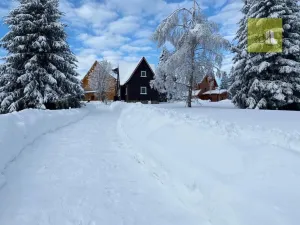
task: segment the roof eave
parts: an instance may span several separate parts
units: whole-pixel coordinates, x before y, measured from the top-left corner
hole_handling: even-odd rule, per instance
[[[155,75],[154,71],[153,70],[148,62],[144,56],[143,56],[139,62],[136,67],[133,71],[130,76],[127,80],[127,81],[122,84],[120,83],[121,86],[123,86],[127,84],[132,77],[133,75],[136,71],[138,67],[139,67],[143,60],[145,60],[146,63],[150,69],[153,73]]]

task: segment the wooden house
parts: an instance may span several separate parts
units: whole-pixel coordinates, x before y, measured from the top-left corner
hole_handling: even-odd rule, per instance
[[[155,72],[154,74],[155,69],[154,65],[148,63],[144,56],[139,62],[135,63],[121,63],[118,68],[114,70],[116,74],[119,85],[116,87],[119,87],[117,91],[118,95],[118,99],[128,102],[147,102],[151,101],[153,103],[158,103],[159,99],[159,93],[155,89],[151,88],[150,83],[154,78]]]
[[[132,63],[120,63],[118,67],[112,70],[111,79],[111,87],[110,91],[106,95],[107,100],[120,100],[128,102],[147,102],[158,103],[159,99],[159,93],[155,89],[151,88],[150,83],[154,78],[155,65],[148,63],[145,57],[142,57],[138,62]],[[96,61],[81,82],[85,92],[85,101],[91,101],[98,100],[96,96],[96,91],[91,89],[89,82],[89,76],[93,73],[98,62]]]
[[[88,72],[82,80],[81,82],[84,90],[84,97],[86,101],[93,101],[100,100],[102,99],[98,99],[97,96],[96,91],[91,88],[89,84],[89,79],[91,75],[94,71],[96,66],[98,63],[96,60]],[[115,90],[116,90],[117,79],[112,75],[114,75],[113,72],[109,78],[109,86],[112,87],[108,89],[110,90],[106,93],[106,99],[110,101],[113,100],[116,94]]]
[[[218,90],[218,85],[215,78],[212,76],[207,75],[207,76],[204,77],[200,83],[199,82],[195,88],[195,90],[193,96],[194,97],[200,98],[202,100],[210,100],[213,102],[215,102],[227,99],[228,98],[228,94],[227,90]]]

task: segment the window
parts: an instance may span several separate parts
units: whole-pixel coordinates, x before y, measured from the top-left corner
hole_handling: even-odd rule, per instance
[[[140,94],[147,95],[147,87],[141,87],[140,90]]]
[[[128,89],[126,85],[125,94],[126,96],[128,92],[127,88]]]
[[[141,77],[147,77],[146,71],[141,71]]]

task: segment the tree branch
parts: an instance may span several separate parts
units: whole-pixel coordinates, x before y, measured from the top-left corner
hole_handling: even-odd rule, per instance
[[[181,8],[174,11],[174,12],[167,17],[164,21],[171,17],[176,13],[180,11],[186,11],[190,13],[192,16],[192,13],[189,9],[185,8]]]
[[[205,49],[201,47],[202,48],[198,48],[194,51],[201,50],[205,50],[210,52],[221,57],[223,57],[223,55],[219,53],[216,52],[216,51],[209,49]]]
[[[178,84],[188,87],[192,87],[190,85],[186,84],[176,81],[174,82],[177,84]]]

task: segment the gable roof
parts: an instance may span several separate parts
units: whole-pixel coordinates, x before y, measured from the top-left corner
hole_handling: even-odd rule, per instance
[[[138,68],[139,66],[143,61],[144,60],[147,64],[153,73],[156,74],[154,73],[155,69],[155,65],[153,64],[149,64],[145,57],[143,57],[138,61],[140,62],[127,63],[129,62],[123,62],[119,64],[119,71],[120,81],[120,85],[125,85],[131,78],[135,72]]]
[[[86,74],[82,80],[82,81],[86,79],[88,79],[89,75],[93,72],[95,68],[97,63],[99,62],[95,61],[89,70],[87,74]]]
[[[84,77],[82,80],[82,81],[86,79],[88,79],[88,78],[90,75],[94,70],[96,66],[99,62],[97,61],[95,61],[92,66],[88,72]],[[117,79],[116,78],[116,77],[114,73],[113,72],[112,70],[110,74],[113,78]]]
[[[213,78],[214,82],[216,87],[220,87],[219,86],[214,76],[209,75],[205,75],[202,79],[201,82],[197,83],[200,84],[202,83],[207,80],[205,79],[210,76],[211,77]]]

